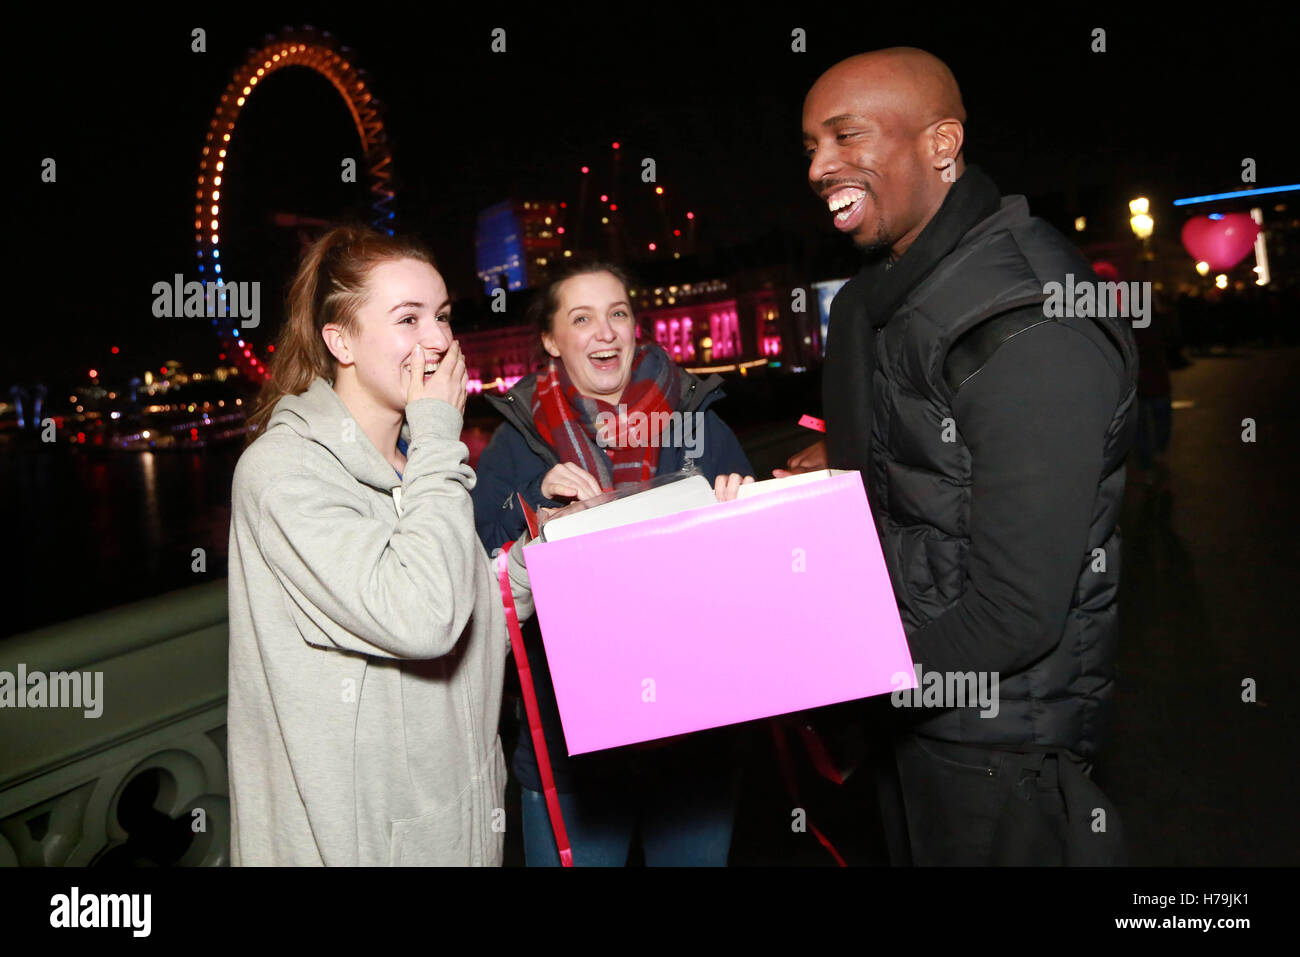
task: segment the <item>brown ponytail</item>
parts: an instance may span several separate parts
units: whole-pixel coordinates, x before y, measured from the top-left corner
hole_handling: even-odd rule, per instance
[[[376,264],[401,259],[414,259],[434,266],[431,254],[415,240],[391,237],[364,226],[338,226],[321,235],[306,251],[289,292],[287,320],[281,330],[269,368],[271,375],[264,385],[249,416],[247,442],[251,443],[265,428],[278,401],[286,395],[298,395],[306,391],[317,376],[333,381],[337,372],[337,362],[326,346],[321,331],[331,322],[350,332],[355,323],[357,311],[366,298],[366,280]]]

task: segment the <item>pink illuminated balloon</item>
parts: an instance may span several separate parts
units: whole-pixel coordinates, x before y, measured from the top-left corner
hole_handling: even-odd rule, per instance
[[[1241,261],[1252,249],[1260,227],[1247,213],[1229,213],[1216,220],[1206,216],[1190,219],[1183,228],[1181,236],[1184,247],[1198,261],[1207,262],[1212,270],[1221,271],[1229,269]]]

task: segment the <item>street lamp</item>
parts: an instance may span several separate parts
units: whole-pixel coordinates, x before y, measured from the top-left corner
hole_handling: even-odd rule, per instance
[[[1256,237],[1254,249],[1257,263],[1253,271],[1257,274],[1256,285],[1267,286],[1271,279],[1269,264],[1265,243],[1262,216],[1262,210],[1257,207],[1250,210],[1251,217],[1261,227]]]
[[[1142,270],[1145,278],[1149,278],[1152,257],[1149,242],[1154,226],[1154,220],[1149,214],[1149,200],[1143,196],[1129,201],[1130,219],[1130,225],[1135,235],[1141,243],[1141,252]]]
[[[1129,206],[1131,215],[1130,222],[1131,227],[1137,238],[1145,241],[1153,234],[1154,220],[1149,214],[1149,200],[1143,197],[1131,200]]]

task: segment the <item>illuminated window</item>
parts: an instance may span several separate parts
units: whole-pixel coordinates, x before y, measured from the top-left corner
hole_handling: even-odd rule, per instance
[[[737,314],[733,308],[709,314],[709,337],[712,343],[711,353],[714,359],[734,357],[740,354],[740,340]]]

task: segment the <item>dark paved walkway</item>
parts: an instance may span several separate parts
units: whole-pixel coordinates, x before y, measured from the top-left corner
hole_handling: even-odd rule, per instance
[[[1300,819],[1297,815],[1300,656],[1297,595],[1300,591],[1300,497],[1296,494],[1300,466],[1300,350],[1291,348],[1202,357],[1173,375],[1174,410],[1167,492],[1151,492],[1130,481],[1121,527],[1125,536],[1121,604],[1120,688],[1109,742],[1099,762],[1098,779],[1125,814],[1132,862],[1151,865],[1295,865],[1300,863]],[[1242,702],[1242,682],[1251,677],[1257,684],[1257,702]],[[1256,442],[1243,443],[1241,421],[1256,420]]]

